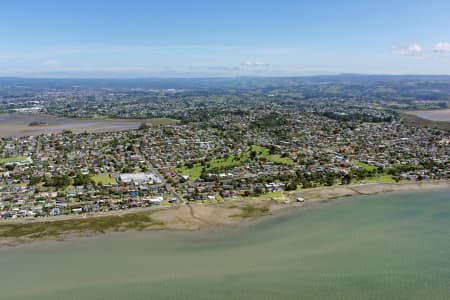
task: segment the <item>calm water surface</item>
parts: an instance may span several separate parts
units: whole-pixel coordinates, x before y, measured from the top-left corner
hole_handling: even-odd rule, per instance
[[[318,208],[298,210],[287,215],[269,218],[256,224],[239,228],[229,228],[213,232],[152,232],[111,234],[62,242],[44,242],[0,249],[0,299],[229,299],[443,299],[450,300],[450,190],[410,194],[389,194],[378,196],[358,197],[324,205]]]

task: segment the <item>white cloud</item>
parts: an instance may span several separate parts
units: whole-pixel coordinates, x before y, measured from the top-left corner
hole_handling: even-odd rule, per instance
[[[264,62],[256,61],[245,61],[240,63],[242,67],[257,68],[264,68],[269,66],[269,64]]]
[[[409,44],[411,45],[401,46],[393,46],[392,48],[392,52],[395,54],[397,54],[405,56],[409,56],[417,58],[423,58],[422,55],[424,51],[424,49],[418,44]]]
[[[450,43],[445,43],[441,42],[443,43],[439,43],[434,46],[433,51],[434,52],[450,52]]]

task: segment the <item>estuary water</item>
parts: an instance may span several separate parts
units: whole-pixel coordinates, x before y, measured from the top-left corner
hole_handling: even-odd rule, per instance
[[[135,129],[139,127],[142,122],[118,119],[75,119],[37,114],[8,113],[6,114],[0,114],[0,137],[12,137],[33,135],[37,135],[45,133],[56,133],[61,132],[64,130],[70,130],[76,133],[85,132],[94,132],[117,131],[131,129]]]
[[[79,299],[236,299],[406,299],[450,299],[450,190],[413,193],[398,193],[350,198],[333,201],[315,208],[299,209],[280,215],[267,218],[249,225],[228,227],[211,231],[189,232],[132,232],[101,235],[88,238],[78,238],[60,242],[38,242],[17,247],[0,249],[0,299],[68,300]]]
[[[450,109],[443,109],[439,110],[424,110],[412,111],[408,112],[408,113],[416,116],[421,118],[433,121],[450,122]]]

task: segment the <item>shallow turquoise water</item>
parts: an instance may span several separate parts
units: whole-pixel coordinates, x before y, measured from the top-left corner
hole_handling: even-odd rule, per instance
[[[112,234],[61,242],[36,243],[13,248],[0,248],[0,299],[261,299],[450,299],[450,190],[412,194],[402,193],[363,197],[341,200],[315,208],[299,210],[282,216],[272,217],[253,225],[239,228],[229,228],[212,232],[153,232]]]

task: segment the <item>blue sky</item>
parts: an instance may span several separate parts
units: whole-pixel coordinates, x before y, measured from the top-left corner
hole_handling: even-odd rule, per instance
[[[409,1],[397,0],[358,1],[354,0],[276,1],[229,0],[225,1],[177,1],[97,0],[49,1],[0,0],[0,76],[126,77],[221,76],[243,76],[250,75],[273,76],[347,73],[422,74],[450,74],[450,0]]]

